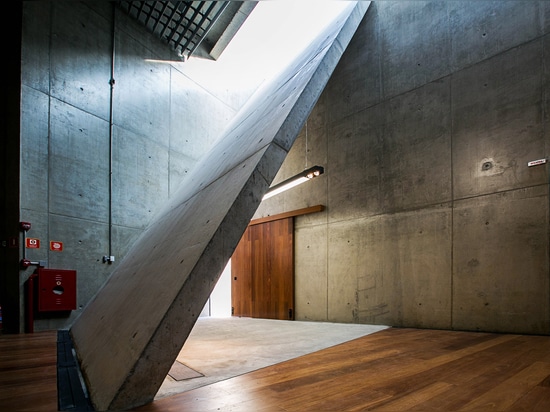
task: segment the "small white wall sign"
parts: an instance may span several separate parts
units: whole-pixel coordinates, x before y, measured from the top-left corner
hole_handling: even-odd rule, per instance
[[[547,159],[545,158],[541,159],[540,159],[528,162],[528,167],[536,166],[537,165],[545,164],[547,161]]]

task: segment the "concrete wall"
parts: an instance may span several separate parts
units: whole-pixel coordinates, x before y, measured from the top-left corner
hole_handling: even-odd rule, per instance
[[[326,211],[296,219],[296,318],[306,320],[386,324],[404,326],[549,334],[548,199],[548,165],[527,168],[527,162],[548,156],[547,107],[550,5],[545,1],[385,2],[373,3],[277,177],[278,181],[314,164],[325,165],[325,174],[317,180],[262,203],[255,218],[317,204],[327,205]],[[109,252],[109,107],[112,47],[112,9],[102,2],[67,2],[25,2],[22,73],[21,166],[21,218],[34,224],[27,236],[42,239],[42,248],[25,251],[30,260],[46,260],[51,268],[78,269],[78,306],[85,306],[151,219],[158,205],[168,197],[207,147],[238,108],[235,101],[190,78],[179,64],[152,63],[143,59],[172,60],[168,50],[118,13],[115,28],[115,86],[114,90],[112,252],[117,258],[112,266],[101,261]],[[70,318],[38,319],[34,329],[57,329],[71,322],[78,310]],[[48,251],[48,240],[64,241],[64,252]],[[32,268],[18,274],[21,286],[32,272]],[[24,299],[21,287],[22,316]]]
[[[541,334],[550,334],[548,164],[528,168],[527,162],[549,156],[548,108],[550,39],[550,3],[541,1],[373,2],[363,21],[275,180],[282,180],[316,163],[326,166],[324,176],[262,203],[254,218],[319,204],[327,205],[326,212],[296,218],[296,319],[303,320],[383,324],[397,326]]]
[[[26,236],[41,239],[41,249],[26,249],[26,257],[33,261],[46,261],[49,268],[77,269],[78,309],[69,316],[38,316],[34,330],[62,328],[71,322],[95,294],[163,204],[178,187],[199,159],[212,145],[246,99],[227,88],[218,94],[185,72],[184,64],[163,44],[117,10],[114,15],[111,2],[66,2],[24,2],[23,34],[21,136],[21,220],[32,222],[32,228]],[[19,274],[21,289],[21,327],[22,331],[25,311],[24,283],[33,271],[32,267]],[[64,242],[63,252],[49,251],[49,240]],[[114,61],[114,84],[111,106],[111,67]],[[115,263],[103,263],[103,256],[115,255]],[[111,155],[112,159],[112,192],[109,188]],[[113,120],[112,135],[110,124],[111,107]]]

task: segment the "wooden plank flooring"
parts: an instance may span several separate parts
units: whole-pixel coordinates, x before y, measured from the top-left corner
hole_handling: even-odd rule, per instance
[[[386,411],[451,411],[455,410],[502,411],[550,411],[550,337],[407,329],[394,329],[385,330],[311,354],[237,377],[154,402],[135,410],[144,411],[351,411],[365,410]]]
[[[133,410],[138,411],[356,411],[363,410],[396,411],[550,411],[550,337],[392,328],[317,352],[220,382],[156,401]],[[43,332],[30,335],[0,335],[0,411],[57,411],[56,378],[56,332]]]
[[[34,412],[45,411],[49,412],[58,410],[57,391],[57,331],[30,334],[6,335],[0,335],[0,411],[30,411]]]

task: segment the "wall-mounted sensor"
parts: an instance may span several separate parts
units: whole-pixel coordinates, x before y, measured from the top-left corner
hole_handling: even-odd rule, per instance
[[[486,171],[489,170],[493,167],[493,163],[489,161],[487,161],[482,164],[482,171]]]
[[[115,260],[115,256],[103,256],[103,263],[113,263]]]
[[[547,158],[542,158],[544,159],[540,159],[528,162],[528,167],[536,166],[537,165],[545,164],[547,162]]]

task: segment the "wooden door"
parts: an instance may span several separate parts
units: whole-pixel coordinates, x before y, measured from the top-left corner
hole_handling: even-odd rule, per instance
[[[248,227],[242,237],[231,258],[231,274],[232,278],[231,283],[231,314],[234,316],[253,317],[251,294],[252,288],[252,245],[250,227]]]
[[[232,283],[232,312],[233,316],[274,319],[294,319],[294,241],[293,216],[268,222],[250,225],[244,234],[231,259]]]

